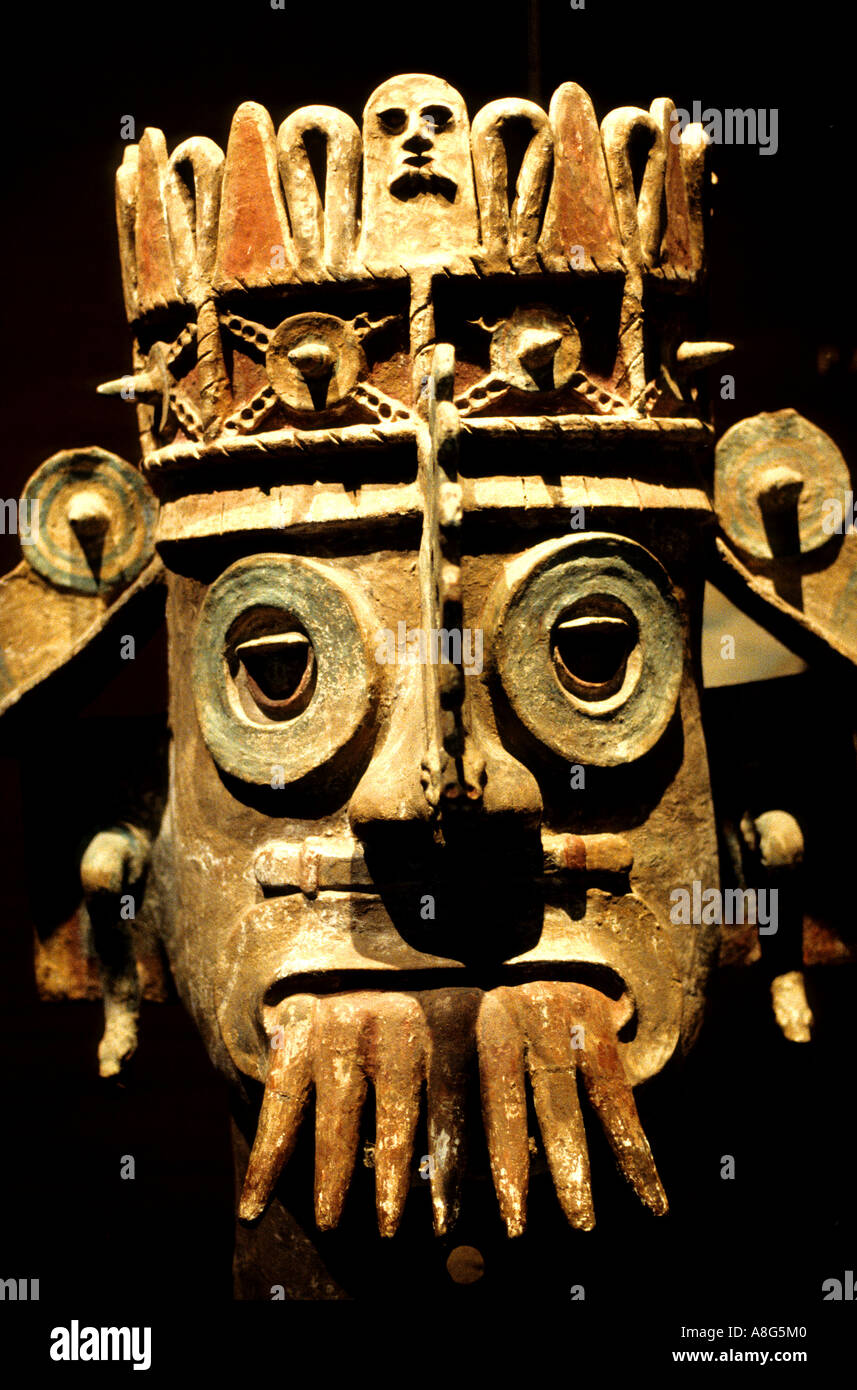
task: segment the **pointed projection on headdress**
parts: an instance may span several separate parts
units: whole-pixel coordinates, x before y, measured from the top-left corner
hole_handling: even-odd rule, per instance
[[[554,175],[538,252],[547,269],[556,272],[568,270],[605,270],[618,268],[621,246],[612,194],[598,124],[590,97],[577,83],[564,83],[554,93],[550,106],[550,118],[554,136]]]
[[[223,180],[214,284],[218,292],[293,282],[297,279],[296,262],[281,189],[277,165],[277,147],[273,124],[266,109],[254,102],[245,102],[236,111],[230,131]]]
[[[551,173],[553,138],[547,114],[532,102],[511,98],[488,103],[474,118],[472,137],[474,164],[482,232],[483,254],[486,269],[505,269],[510,263],[517,271],[530,272],[539,270],[536,246]],[[508,163],[505,139],[506,127],[514,121],[530,125],[532,134],[521,164],[511,210],[508,195]]]
[[[357,193],[360,173],[361,137],[355,122],[343,112],[331,107],[319,105],[298,109],[283,122],[278,131],[279,167],[298,259],[300,277],[312,280],[326,277],[345,278],[354,273],[357,225]],[[309,158],[306,138],[314,134],[325,141],[325,173],[323,190],[319,189]]]
[[[175,271],[182,297],[197,308],[210,297],[216,250],[216,239],[224,160],[223,153],[213,141],[203,137],[193,137],[179,144],[169,159],[164,184],[164,192]]]
[[[166,144],[163,133],[158,129],[146,128],[139,143],[139,155],[135,237],[137,269],[137,297],[139,313],[144,313],[181,302],[173,267],[163,188],[167,164]]]
[[[135,322],[139,312],[137,294],[137,264],[135,242],[139,172],[139,146],[135,144],[126,147],[122,163],[116,172],[116,216],[124,303],[129,324]]]
[[[669,128],[668,109],[671,104],[663,99],[653,103],[649,112],[633,107],[617,108],[604,118],[601,129],[607,165],[613,190],[619,225],[628,261],[633,265],[651,269],[659,265],[661,240],[663,232],[663,197]],[[636,193],[631,154],[631,143],[641,136],[649,143],[640,189]]]

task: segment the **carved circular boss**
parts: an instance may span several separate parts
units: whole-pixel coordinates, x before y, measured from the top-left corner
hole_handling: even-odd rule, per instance
[[[44,462],[29,479],[22,500],[27,503],[33,524],[25,555],[33,569],[52,584],[82,594],[102,593],[129,585],[153,556],[157,505],[138,471],[119,457],[103,449],[92,447],[59,452]]]
[[[366,371],[366,361],[358,336],[350,325],[335,316],[319,313],[304,313],[285,319],[271,335],[266,356],[266,368],[271,385],[283,402],[292,409],[302,411],[321,411],[335,407],[343,402]]]
[[[716,448],[714,500],[718,518],[728,537],[746,554],[760,560],[805,555],[822,547],[830,538],[823,525],[825,499],[843,497],[849,486],[849,474],[844,459],[831,438],[792,409],[758,415],[738,422],[723,435]]]

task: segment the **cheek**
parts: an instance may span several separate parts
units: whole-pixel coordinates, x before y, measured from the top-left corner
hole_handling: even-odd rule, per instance
[[[465,152],[465,146],[462,135],[457,129],[453,128],[435,135],[433,145],[434,156],[440,160],[446,159],[454,162],[461,159]]]
[[[407,152],[403,148],[403,142],[406,137],[404,132],[397,135],[391,135],[384,133],[377,142],[375,148],[376,156],[382,167],[392,167]]]

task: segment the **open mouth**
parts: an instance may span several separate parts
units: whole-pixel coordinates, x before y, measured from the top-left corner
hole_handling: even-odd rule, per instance
[[[450,204],[455,201],[457,190],[455,181],[435,171],[432,167],[432,161],[426,156],[416,155],[405,161],[408,167],[391,181],[390,186],[390,193],[399,201],[406,201],[414,197],[427,194],[441,197]]]
[[[516,897],[504,875],[503,902],[492,889],[493,869],[471,854],[469,888],[458,872],[447,875],[465,901],[455,907],[437,872],[426,922],[418,914],[431,860],[403,842],[394,860],[399,889],[380,884],[373,856],[349,836],[267,844],[255,855],[255,879],[264,897],[239,922],[225,954],[231,965],[217,1004],[221,1033],[237,1070],[264,1085],[264,1095],[238,1212],[246,1222],[261,1218],[311,1110],[315,1126],[315,1217],[322,1231],[338,1226],[352,1179],[369,1092],[374,1092],[376,1206],[379,1231],[391,1237],[398,1227],[412,1179],[417,1126],[425,1124],[434,1231],[444,1236],[457,1221],[467,1166],[467,1137],[481,1126],[500,1211],[510,1237],[525,1230],[532,1124],[536,1124],[559,1203],[572,1227],[591,1229],[595,1220],[581,1098],[600,1123],[623,1172],[644,1204],[661,1214],[667,1203],[635,1105],[633,1087],[663,1068],[678,1041],[682,989],[667,935],[627,882],[633,855],[622,835],[556,835],[541,833],[518,862],[509,851],[502,861],[532,876]]]
[[[320,1230],[333,1230],[340,1222],[358,1151],[361,1120],[370,1085],[374,1092],[376,1211],[381,1236],[395,1235],[410,1186],[417,1124],[425,1107],[434,1233],[445,1235],[457,1221],[467,1160],[466,1141],[468,1108],[479,1103],[500,1214],[511,1237],[524,1232],[530,1168],[530,1142],[527,1096],[528,1086],[559,1205],[572,1227],[587,1230],[595,1225],[587,1142],[578,1089],[579,1080],[624,1173],[643,1203],[659,1215],[667,1210],[667,1202],[619,1052],[618,1036],[628,1017],[628,1001],[574,980],[534,979],[488,987],[442,983],[436,971],[426,971],[421,989],[407,990],[408,981],[394,977],[388,989],[348,988],[340,993],[290,993],[264,1010],[271,1051],[259,1121],[240,1200],[239,1215],[245,1222],[259,1219],[293,1150],[312,1092],[315,1098],[315,1217]],[[478,1096],[472,1095],[474,1072],[478,1072]]]
[[[281,890],[244,914],[229,944],[230,973],[219,994],[218,1015],[222,1036],[238,1071],[264,1085],[264,1096],[239,1208],[246,1222],[261,1218],[311,1111],[315,1128],[315,1216],[322,1231],[338,1226],[352,1179],[369,1092],[374,1093],[376,1206],[379,1231],[391,1237],[398,1227],[414,1172],[417,1126],[426,1125],[434,1231],[444,1236],[457,1220],[467,1168],[467,1135],[481,1126],[500,1211],[510,1237],[525,1230],[533,1115],[561,1209],[572,1226],[589,1230],[595,1222],[582,1103],[599,1120],[621,1170],[645,1205],[661,1214],[667,1202],[634,1102],[633,1087],[665,1066],[679,1037],[681,985],[666,935],[652,912],[632,893],[589,888],[576,912],[545,905],[537,940],[512,957],[477,959],[432,952],[430,935],[417,947],[398,932],[379,896],[320,887],[314,871],[342,880],[346,856],[334,848],[313,870],[314,893],[281,891],[303,869],[287,857],[263,861],[266,875],[277,878]],[[579,847],[549,843],[549,856],[579,866]],[[615,843],[609,845],[611,864],[617,864]]]
[[[485,994],[495,989],[548,980],[554,983],[568,982],[588,984],[616,1004],[623,1000],[625,1017],[620,1025],[620,1032],[631,1023],[635,1010],[633,1001],[620,977],[607,966],[596,964],[585,966],[563,962],[538,961],[530,963],[505,964],[480,970],[462,965],[446,969],[434,967],[417,970],[404,969],[386,972],[373,970],[329,970],[325,968],[295,974],[274,984],[266,991],[262,1013],[267,1032],[276,1027],[275,1012],[292,995],[308,993],[319,996],[367,991],[410,993],[449,988],[474,988]]]

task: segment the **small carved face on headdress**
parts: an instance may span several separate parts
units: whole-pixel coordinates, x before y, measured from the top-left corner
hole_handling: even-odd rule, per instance
[[[430,76],[416,74],[389,80],[372,94],[364,113],[364,256],[370,261],[387,259],[407,263],[409,259],[426,259],[428,245],[433,251],[433,258],[442,260],[449,254],[473,249],[477,234],[467,110],[460,95],[446,83]]]
[[[389,183],[390,192],[399,200],[427,194],[436,194],[453,203],[458,190],[456,179],[443,172],[443,154],[455,141],[456,129],[466,117],[460,98],[443,92],[422,92],[423,100],[414,102],[412,93],[396,84],[379,92],[377,108],[371,113],[380,133],[392,139],[393,175]]]

